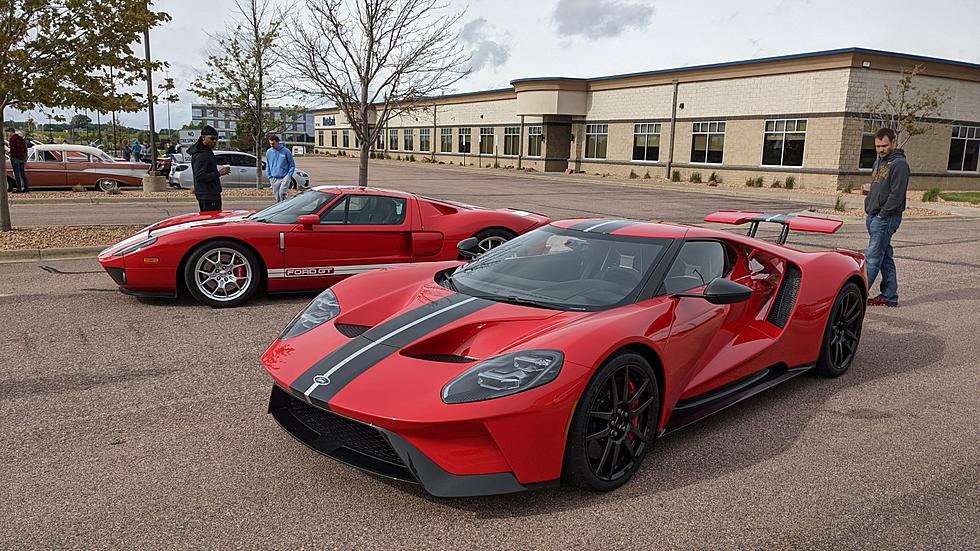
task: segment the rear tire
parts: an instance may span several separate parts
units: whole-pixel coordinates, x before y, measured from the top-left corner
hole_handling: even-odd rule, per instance
[[[593,377],[579,401],[569,430],[563,469],[563,480],[581,488],[594,491],[609,491],[624,485],[639,468],[655,437],[660,408],[657,375],[647,360],[637,353],[625,352],[609,358]]]
[[[184,267],[184,280],[186,288],[197,301],[213,308],[226,308],[237,307],[251,298],[257,291],[261,281],[260,263],[253,252],[238,242],[227,240],[216,240],[201,245],[191,253]]]
[[[841,290],[836,298],[827,322],[816,367],[814,371],[818,374],[827,377],[837,377],[846,372],[853,361],[859,345],[866,303],[860,288],[854,282],[849,282]]]
[[[514,238],[514,234],[506,230],[493,228],[480,231],[473,237],[477,238],[481,252],[486,252]]]
[[[117,181],[106,179],[101,179],[96,184],[96,190],[108,193],[112,190],[116,189],[120,186]]]

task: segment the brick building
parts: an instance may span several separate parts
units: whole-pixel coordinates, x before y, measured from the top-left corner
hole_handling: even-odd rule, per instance
[[[705,180],[712,171],[731,182],[761,175],[767,181],[794,176],[798,186],[810,188],[857,187],[867,179],[874,159],[873,133],[881,124],[864,116],[862,108],[899,80],[900,71],[921,63],[925,69],[916,82],[920,90],[942,88],[950,96],[938,117],[926,121],[929,133],[912,138],[905,147],[913,173],[911,188],[980,189],[980,64],[853,48],[595,78],[533,78],[513,80],[510,88],[442,96],[422,102],[416,110],[393,119],[373,148],[393,156],[426,156],[446,163],[527,167],[549,172],[570,169],[592,173],[666,177],[677,169],[685,181],[692,172],[700,172]],[[355,151],[358,145],[342,114],[335,108],[314,113],[315,150],[321,152]]]

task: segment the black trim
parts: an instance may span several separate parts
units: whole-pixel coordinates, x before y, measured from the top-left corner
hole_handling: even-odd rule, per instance
[[[779,366],[770,367],[726,386],[691,398],[680,401],[675,405],[666,427],[660,436],[676,431],[760,393],[797,376],[813,368],[816,364],[807,364],[794,368],[787,368]]]
[[[783,278],[767,317],[767,321],[778,327],[783,328],[787,323],[795,306],[801,283],[801,270],[793,264],[789,264],[786,269],[786,272]]]
[[[126,284],[126,274],[124,268],[112,267],[105,267],[105,269],[108,274],[116,284],[121,286]]]
[[[177,292],[140,292],[131,290],[123,287],[118,287],[119,291],[127,295],[142,298],[168,298],[172,299],[177,298]]]

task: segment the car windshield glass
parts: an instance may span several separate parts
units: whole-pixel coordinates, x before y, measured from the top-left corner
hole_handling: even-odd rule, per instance
[[[480,256],[476,261],[456,269],[448,283],[461,293],[508,302],[571,310],[597,310],[621,304],[637,292],[664,252],[669,239],[639,238],[598,234],[546,226],[505,243]]]
[[[337,195],[313,190],[308,190],[280,203],[276,204],[254,214],[250,218],[257,221],[270,223],[289,224],[296,223],[298,216],[318,213],[320,209],[334,199]]]

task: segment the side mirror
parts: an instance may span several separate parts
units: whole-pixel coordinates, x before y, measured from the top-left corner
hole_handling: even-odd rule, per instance
[[[680,293],[672,295],[672,297],[680,298],[684,297],[697,298],[701,298],[712,304],[731,304],[741,302],[749,299],[752,293],[752,289],[724,278],[716,278],[709,283],[701,294],[693,293]]]
[[[311,215],[301,215],[297,217],[297,224],[303,225],[304,229],[310,230],[315,225],[320,225],[320,220],[319,216],[315,215]]]
[[[458,242],[457,248],[459,255],[468,259],[472,259],[479,255],[482,252],[479,247],[479,240],[475,237],[471,237]]]

